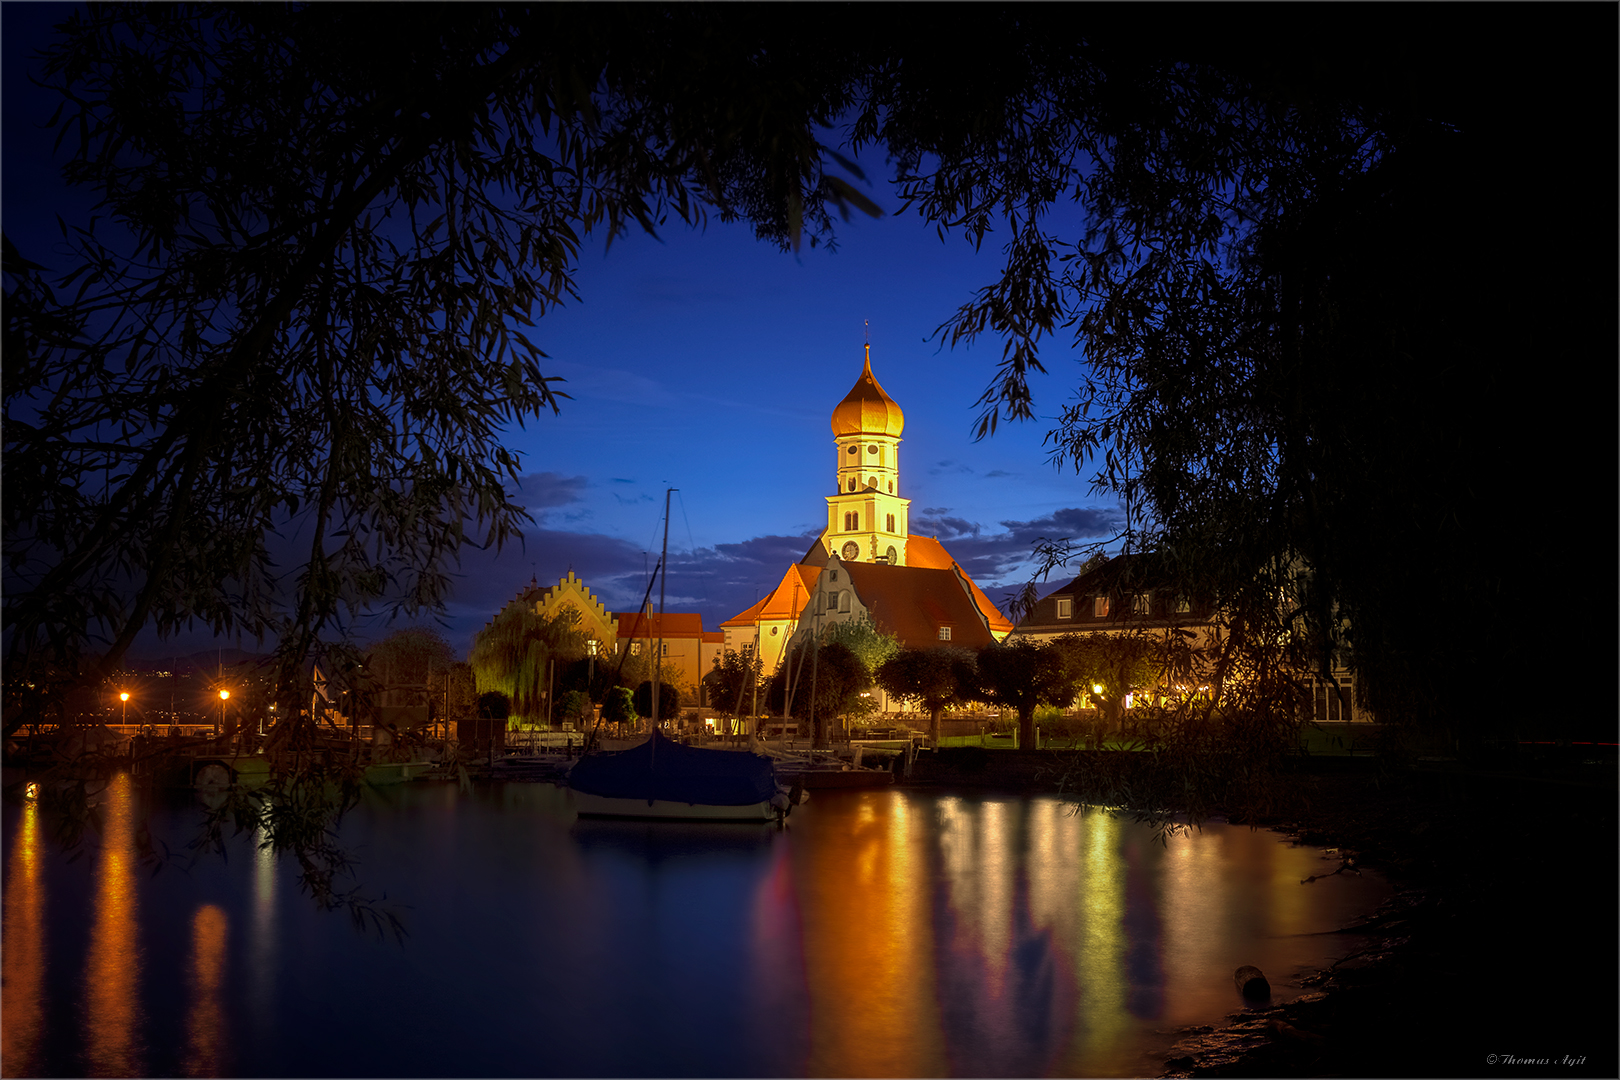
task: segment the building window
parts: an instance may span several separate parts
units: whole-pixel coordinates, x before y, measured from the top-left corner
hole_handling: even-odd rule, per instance
[[[849,445],[847,452],[850,455],[858,455],[858,447],[854,445]]]
[[[892,480],[888,484],[888,492],[893,495],[894,492],[894,484]]]
[[[856,478],[850,477],[848,481],[848,490],[852,492],[856,490]]]
[[[875,445],[869,445],[868,448],[868,453],[872,455],[876,455],[880,449]]]
[[[874,475],[869,477],[868,486],[875,490],[878,486],[877,479]]]
[[[895,531],[895,518],[893,514],[888,514],[886,517],[887,532],[892,533]]]
[[[943,641],[950,641],[952,638],[952,628],[948,626],[941,626],[938,631],[938,640]]]
[[[1093,616],[1099,618],[1107,617],[1109,614],[1109,598],[1106,596],[1098,596],[1094,598],[1093,607]]]
[[[635,641],[631,643],[631,656],[641,656],[642,643],[639,641]]]
[[[859,527],[859,511],[846,512],[844,516],[844,531],[858,531]]]
[[[1177,596],[1175,610],[1178,613],[1186,613],[1190,611],[1190,604],[1188,599],[1184,594]]]
[[[834,568],[829,570],[828,580],[834,582],[838,581],[838,570]]]
[[[1142,615],[1148,615],[1150,612],[1150,594],[1143,593],[1133,594],[1132,601],[1132,610],[1133,614]]]
[[[1070,619],[1072,616],[1072,606],[1073,602],[1071,597],[1059,597],[1056,602],[1056,617],[1059,619]]]

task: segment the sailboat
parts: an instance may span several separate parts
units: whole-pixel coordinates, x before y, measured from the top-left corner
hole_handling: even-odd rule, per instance
[[[617,753],[588,753],[569,770],[568,781],[579,816],[644,818],[676,820],[763,821],[787,814],[792,804],[788,790],[777,782],[771,758],[748,752],[686,746],[661,734],[659,718],[658,659],[662,655],[661,638],[654,656],[651,733],[644,743]],[[667,540],[670,496],[674,489],[666,492],[664,544],[657,574],[667,565]],[[659,616],[662,625],[664,591],[661,578]]]
[[[622,752],[591,754],[577,761],[568,776],[579,816],[649,818],[675,820],[763,821],[786,813],[791,805],[788,795],[776,781],[773,763],[765,756],[746,752],[685,746],[654,729],[647,741]]]

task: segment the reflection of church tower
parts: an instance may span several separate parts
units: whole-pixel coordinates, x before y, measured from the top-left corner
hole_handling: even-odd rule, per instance
[[[909,501],[898,496],[898,446],[904,423],[902,410],[877,382],[871,370],[870,344],[866,346],[865,369],[853,388],[832,412],[831,423],[837,450],[837,494],[828,498],[828,527],[821,540],[829,553],[849,562],[876,562],[905,566]]]

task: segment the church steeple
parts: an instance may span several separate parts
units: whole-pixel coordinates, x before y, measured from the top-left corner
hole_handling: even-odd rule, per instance
[[[854,386],[832,412],[831,423],[837,454],[836,495],[829,497],[828,527],[822,538],[827,551],[849,561],[873,561],[904,565],[909,501],[899,497],[898,445],[904,425],[903,411],[875,379],[867,343],[863,371]]]

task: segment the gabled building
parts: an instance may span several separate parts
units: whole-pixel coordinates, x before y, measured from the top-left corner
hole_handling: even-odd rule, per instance
[[[1085,572],[1039,600],[1013,632],[1016,636],[1047,641],[1070,634],[1191,631],[1194,646],[1203,646],[1219,636],[1218,608],[1212,598],[1188,595],[1170,586],[1151,553],[1117,556]],[[1331,684],[1315,673],[1307,675],[1314,703],[1311,715],[1319,724],[1372,720],[1371,715],[1359,714],[1352,702],[1353,673],[1343,666],[1334,668]]]
[[[868,344],[861,376],[830,416],[835,448],[834,493],[826,497],[827,526],[800,561],[787,569],[777,586],[757,603],[721,625],[728,651],[758,651],[765,673],[775,671],[793,634],[810,627],[807,620],[834,621],[868,615],[876,626],[910,646],[951,645],[974,648],[1006,637],[1014,628],[936,539],[909,533],[909,500],[901,496],[899,450],[904,424],[903,411],[874,378]]]
[[[632,613],[617,614],[618,638],[616,650],[634,656],[651,655],[661,649],[661,663],[678,668],[686,682],[686,690],[693,693],[700,692],[702,677],[707,674],[724,649],[724,632],[708,632],[703,629],[701,615],[696,613]]]

